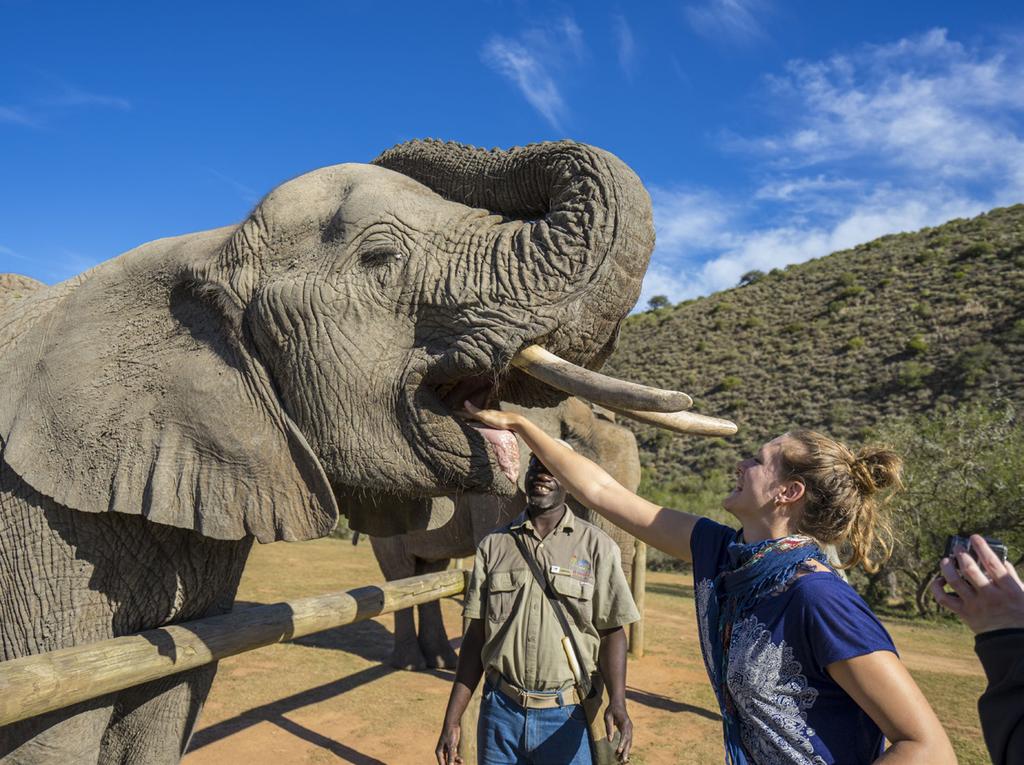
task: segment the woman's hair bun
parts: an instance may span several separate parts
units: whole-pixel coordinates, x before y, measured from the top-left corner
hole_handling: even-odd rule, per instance
[[[902,488],[901,476],[903,463],[901,457],[890,449],[876,447],[864,447],[857,455],[851,465],[851,472],[861,494],[865,496],[871,496],[879,491],[890,488]]]

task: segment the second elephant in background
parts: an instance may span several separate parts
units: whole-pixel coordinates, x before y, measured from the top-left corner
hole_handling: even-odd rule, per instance
[[[478,543],[491,531],[515,518],[525,508],[525,498],[521,489],[528,456],[520,442],[521,460],[520,490],[512,498],[482,494],[464,494],[454,499],[440,498],[433,501],[454,504],[451,520],[439,528],[388,537],[371,537],[371,544],[385,578],[389,581],[446,569],[451,559],[472,556]],[[597,462],[629,490],[636,491],[640,481],[640,463],[636,439],[629,429],[616,423],[614,414],[576,398],[569,398],[556,407],[527,409],[503,403],[503,409],[521,412],[551,435],[566,441],[577,451]],[[419,623],[417,631],[412,608],[395,613],[395,644],[390,664],[397,668],[412,670],[431,668],[454,668],[457,661],[442,620],[439,601],[419,605]],[[631,580],[634,551],[634,538],[583,507],[570,497],[569,505],[577,515],[605,530],[619,544],[625,576]]]

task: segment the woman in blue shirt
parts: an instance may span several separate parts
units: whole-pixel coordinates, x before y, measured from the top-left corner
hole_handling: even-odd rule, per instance
[[[466,407],[488,426],[515,431],[577,499],[653,547],[693,564],[698,623],[705,664],[722,712],[727,763],[731,765],[909,763],[940,765],[957,761],[936,715],[897,656],[891,638],[863,600],[832,568],[818,544],[834,544],[849,553],[841,565],[876,569],[873,550],[889,553],[888,528],[877,499],[882,490],[899,485],[900,459],[886,450],[864,450],[856,456],[841,444],[811,431],[794,431],[771,440],[736,467],[737,483],[722,505],[742,523],[740,532],[707,519],[656,505],[626,490],[594,463],[560,445],[519,414]]]

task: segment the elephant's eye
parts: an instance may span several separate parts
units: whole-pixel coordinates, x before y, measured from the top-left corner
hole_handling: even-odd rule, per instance
[[[396,249],[389,247],[377,247],[368,250],[360,255],[360,262],[366,267],[372,268],[386,265],[390,263],[401,261],[403,257],[402,253]]]

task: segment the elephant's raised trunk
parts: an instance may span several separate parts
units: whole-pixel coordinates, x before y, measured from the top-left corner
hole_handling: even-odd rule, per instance
[[[524,294],[534,294],[541,300],[564,300],[570,291],[578,298],[586,294],[587,308],[610,326],[590,328],[609,339],[615,324],[635,303],[654,243],[654,233],[650,199],[636,175],[617,157],[601,150],[569,141],[536,144],[504,150],[486,150],[456,143],[426,140],[404,143],[383,153],[374,163],[412,177],[448,199],[519,220],[498,226],[491,233],[497,264],[506,279],[519,281],[509,291],[521,300]]]
[[[479,228],[492,255],[496,278],[491,282],[492,300],[548,316],[547,329],[533,339],[544,344],[522,348],[510,362],[517,370],[502,381],[503,398],[525,404],[550,393],[552,388],[586,398],[634,418],[680,432],[721,435],[736,432],[733,423],[680,411],[693,403],[684,393],[658,390],[604,378],[548,352],[554,352],[587,367],[598,367],[614,346],[619,322],[635,303],[655,240],[650,199],[636,175],[617,157],[599,149],[569,141],[537,144],[505,150],[485,150],[457,143],[425,140],[402,144],[383,153],[373,163],[417,180],[447,199],[514,219]],[[530,377],[546,383],[540,390]]]

